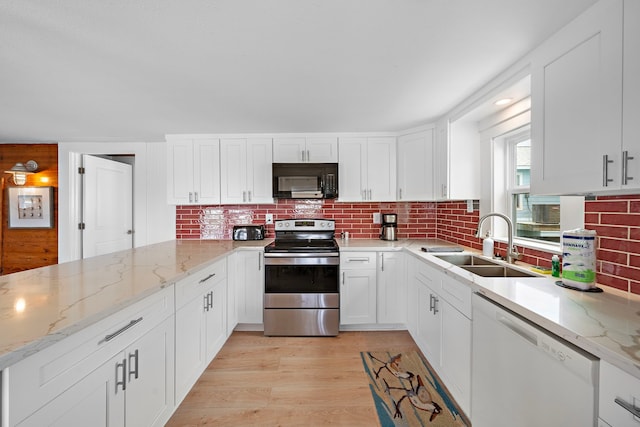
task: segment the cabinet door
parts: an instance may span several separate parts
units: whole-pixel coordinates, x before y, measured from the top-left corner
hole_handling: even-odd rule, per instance
[[[206,311],[205,317],[206,319],[206,356],[207,364],[211,361],[222,347],[227,338],[226,323],[226,315],[227,311],[226,306],[226,278],[215,283],[210,293],[211,304]]]
[[[220,144],[218,139],[195,140],[193,144],[194,162],[193,160],[194,187],[193,191],[195,192],[194,202],[200,204],[220,204]]]
[[[263,251],[239,251],[235,273],[237,279],[238,289],[237,299],[238,301],[238,323],[263,324],[263,318],[264,279],[263,260]]]
[[[193,161],[193,145],[192,140],[185,140],[181,141],[175,141],[167,142],[167,203],[175,205],[181,205],[193,203],[193,194],[194,190],[193,173],[194,168]]]
[[[417,342],[417,324],[418,294],[417,287],[419,283],[415,276],[417,271],[417,266],[420,261],[412,256],[407,256],[406,269],[406,276],[408,280],[407,293],[407,328],[413,339]]]
[[[176,405],[179,405],[206,367],[207,363],[205,345],[205,319],[206,293],[211,288],[203,288],[203,294],[196,297],[177,311],[175,315],[175,392]]]
[[[124,352],[127,359],[127,378],[125,420],[126,426],[163,426],[170,417],[175,407],[174,394],[174,316],[171,316],[143,336]]]
[[[405,258],[402,252],[378,252],[377,295],[378,302],[377,319],[377,323],[388,323],[405,324],[407,320],[407,284],[405,272],[404,261]]]
[[[434,151],[434,161],[433,165],[434,175],[434,196],[436,200],[449,199],[449,156],[448,152],[449,146],[449,124],[448,120],[442,120],[437,123]]]
[[[367,169],[366,166],[366,138],[341,138],[339,142],[339,197],[340,201],[359,201],[366,200],[365,194]]]
[[[378,138],[368,138],[367,143],[367,186],[369,194],[368,200],[379,201],[396,201],[397,182],[396,167],[396,155],[397,151],[396,144],[396,139],[393,137],[382,137]]]
[[[125,406],[125,393],[120,385],[116,386],[116,381],[122,381],[124,374],[121,365],[124,358],[123,352],[118,354],[36,412],[16,425],[22,427],[40,427],[45,425],[55,427],[82,426],[110,427],[117,426],[124,426]]]
[[[640,120],[637,120],[640,116],[640,1],[626,0],[624,4],[624,63],[623,76],[624,80],[623,103],[623,152],[627,150],[627,155],[634,158],[627,161],[626,168],[626,185],[623,178],[622,189],[640,189]]]
[[[306,161],[314,163],[334,163],[338,162],[338,147],[337,138],[333,137],[311,137],[306,139]]]
[[[398,141],[398,200],[416,201],[433,200],[434,196],[434,174],[432,166],[434,163],[433,151],[434,153],[433,129],[416,134],[401,136]]]
[[[238,204],[247,202],[247,145],[245,139],[222,139],[220,143],[220,148],[221,196],[221,203],[226,204]]]
[[[596,4],[550,39],[538,50],[532,61],[532,118],[532,171],[531,192],[537,194],[561,194],[600,191],[620,186],[622,81],[622,0],[604,0]],[[606,163],[605,155],[613,163]]]
[[[441,348],[440,372],[455,400],[459,403],[466,414],[470,414],[471,376],[471,320],[458,311],[445,300],[441,299],[438,303],[442,313]]]
[[[273,142],[273,163],[297,163],[305,161],[306,155],[306,145],[304,137],[293,137],[289,138],[275,138]]]
[[[342,283],[340,295],[340,323],[345,325],[354,324],[373,324],[377,322],[376,307],[376,269],[353,269],[353,270],[342,270]]]
[[[238,302],[237,298],[238,290],[238,278],[236,273],[236,267],[238,260],[238,252],[233,252],[226,258],[228,275],[227,280],[227,337],[229,337],[238,323]]]
[[[442,305],[438,294],[433,291],[428,284],[430,280],[420,275],[415,276],[417,288],[417,299],[413,303],[417,304],[417,343],[433,367],[437,370],[440,365],[441,355],[441,331]]]
[[[247,179],[246,177],[247,187],[248,203],[273,203],[272,170],[272,140],[269,138],[255,138],[247,140],[247,163],[246,167]]]

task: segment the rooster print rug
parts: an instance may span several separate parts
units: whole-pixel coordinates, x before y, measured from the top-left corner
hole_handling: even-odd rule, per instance
[[[393,351],[378,352],[361,352],[364,369],[369,378],[370,388],[380,422],[382,427],[395,427],[408,426],[415,427],[428,426],[439,427],[470,426],[470,424],[431,367],[416,351],[397,352]]]

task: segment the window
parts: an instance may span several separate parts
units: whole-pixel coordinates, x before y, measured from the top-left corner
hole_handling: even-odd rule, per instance
[[[508,199],[508,211],[514,225],[514,235],[519,238],[538,240],[556,243],[560,243],[560,196],[534,196],[529,193],[531,162],[531,143],[529,127],[505,136],[505,147],[508,152],[508,156],[506,176],[508,177],[506,192]]]

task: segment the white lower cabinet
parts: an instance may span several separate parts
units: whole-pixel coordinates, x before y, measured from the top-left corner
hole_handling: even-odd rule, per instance
[[[346,252],[341,254],[340,268],[341,272],[340,297],[340,325],[375,324],[377,320],[377,287],[376,278],[377,274],[376,267],[376,252]]]
[[[176,288],[176,352],[175,361],[176,383],[176,399],[177,405],[181,402],[225,342],[227,337],[226,322],[227,303],[226,292],[226,258],[177,283]]]
[[[378,252],[377,257],[377,323],[382,324],[405,324],[407,319],[407,282],[405,272],[405,255],[401,252]]]
[[[599,408],[600,426],[621,427],[640,427],[640,379],[636,378],[617,367],[605,361],[600,360],[599,397]]]
[[[471,389],[471,319],[470,314],[471,288],[430,267],[424,262],[414,258],[409,261],[409,304],[413,306],[408,309],[408,329],[416,342],[464,412],[470,417],[471,403],[470,399]]]
[[[9,368],[9,385],[10,401],[22,399],[21,407],[9,408],[9,425],[25,426],[161,426],[165,424],[175,409],[174,390],[174,316],[170,315],[145,332],[140,332],[154,321],[152,313],[143,311],[133,320],[115,332],[111,339],[101,334],[91,341],[98,342],[100,338],[106,340],[101,351],[108,351],[138,335],[133,342],[111,356],[96,368],[89,368],[92,360],[98,360],[103,357],[85,346],[65,354],[54,348],[35,354],[32,360],[26,359],[13,367]],[[46,404],[23,418],[23,412],[45,400]],[[56,396],[49,401],[47,397],[54,388]],[[151,305],[165,314],[163,305]],[[71,361],[69,368],[65,367],[67,359]],[[73,338],[67,345],[77,344]],[[71,383],[67,388],[65,384],[69,378]]]
[[[263,324],[264,288],[264,265],[263,256],[264,252],[261,247],[260,249],[246,250],[236,251],[236,256],[234,270],[232,274],[236,285],[237,311],[237,322],[244,324]]]

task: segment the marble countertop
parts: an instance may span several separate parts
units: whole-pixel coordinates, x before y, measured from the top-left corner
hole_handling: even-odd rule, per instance
[[[236,249],[260,249],[273,239],[251,242],[215,241],[171,241],[87,259],[0,276],[0,370],[32,353],[46,347],[199,270]],[[559,287],[554,284],[557,279],[546,276],[523,278],[487,278],[476,276],[421,250],[422,247],[456,246],[440,240],[412,240],[384,241],[376,239],[349,239],[338,241],[341,251],[406,251],[429,262],[432,266],[469,284],[471,288],[566,340],[640,378],[640,296],[627,293],[603,286],[604,293],[585,293]]]
[[[605,292],[599,293],[582,292],[560,287],[554,283],[559,279],[546,275],[535,277],[489,278],[477,276],[461,268],[439,259],[432,254],[422,252],[417,244],[405,247],[413,255],[426,260],[442,271],[468,283],[473,291],[483,295],[569,342],[602,359],[606,360],[640,379],[640,296],[628,293],[605,286],[598,286]]]
[[[197,271],[235,249],[265,247],[271,240],[238,242],[230,241],[170,241],[96,257],[0,276],[0,370],[34,352],[42,349],[96,322]]]

